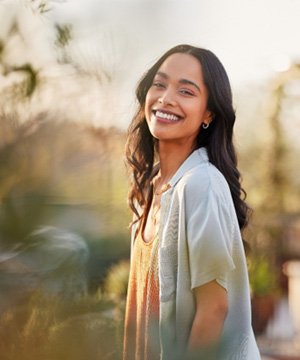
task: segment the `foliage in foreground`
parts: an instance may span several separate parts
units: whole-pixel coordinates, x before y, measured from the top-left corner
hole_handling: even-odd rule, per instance
[[[103,293],[99,290],[96,294],[86,296],[73,302],[62,301],[59,297],[47,296],[37,291],[33,293],[29,301],[5,312],[0,319],[0,351],[2,360],[33,360],[37,359],[50,360],[83,360],[87,359],[108,360],[120,359],[122,346],[125,299],[125,294],[122,290],[127,286],[128,263],[123,262],[111,268],[105,281],[107,290]],[[120,271],[124,274],[120,277]]]

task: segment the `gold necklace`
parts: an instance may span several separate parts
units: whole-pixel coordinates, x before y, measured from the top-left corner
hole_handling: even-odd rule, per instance
[[[166,184],[162,185],[161,189],[158,191],[154,191],[154,195],[158,196],[161,195],[171,187],[172,186],[168,183],[164,183]]]
[[[158,204],[159,205],[153,206],[152,211],[151,218],[154,225],[156,226],[158,221],[157,220],[160,209],[160,200]],[[159,196],[161,195],[171,187],[172,186],[168,183],[165,183],[161,188],[159,191],[155,191],[153,187],[153,192],[154,196]]]
[[[152,224],[153,222],[154,226],[156,226],[158,221],[157,220],[158,214],[160,210],[160,205],[156,205],[158,206],[153,207],[153,210],[151,216]]]

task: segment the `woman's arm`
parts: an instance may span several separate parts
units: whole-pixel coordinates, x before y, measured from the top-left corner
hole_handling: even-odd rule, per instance
[[[215,358],[219,340],[221,335],[228,308],[228,304],[227,293],[225,289],[215,281],[212,281],[194,289],[194,291],[196,302],[196,311],[192,326],[188,345],[189,359],[197,359],[214,360]]]

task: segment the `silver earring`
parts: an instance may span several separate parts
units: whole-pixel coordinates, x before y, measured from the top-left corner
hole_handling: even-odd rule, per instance
[[[209,127],[209,123],[205,124],[204,122],[202,125],[203,129],[207,129]]]

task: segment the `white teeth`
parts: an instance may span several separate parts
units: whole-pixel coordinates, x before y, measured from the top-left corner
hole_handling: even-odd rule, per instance
[[[160,111],[156,111],[156,116],[162,118],[173,121],[178,121],[180,118],[177,116],[172,114],[168,114]]]

